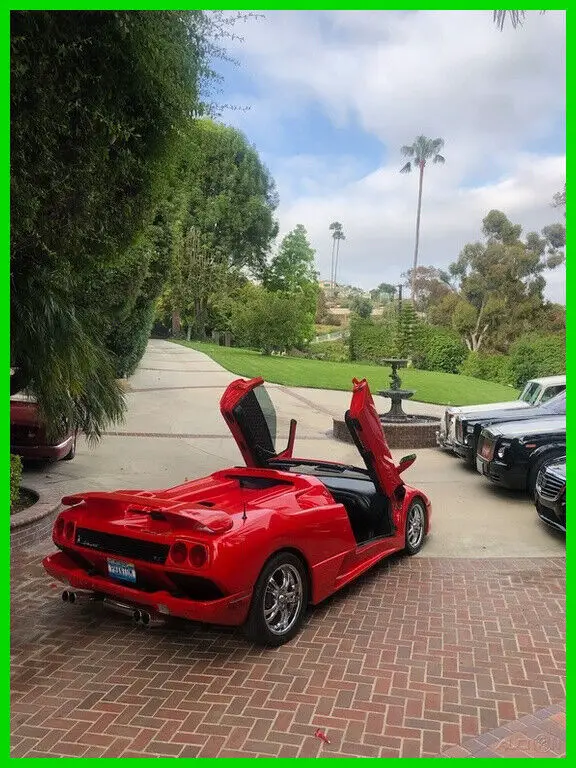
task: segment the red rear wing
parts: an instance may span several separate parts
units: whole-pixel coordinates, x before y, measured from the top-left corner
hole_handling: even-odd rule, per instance
[[[83,503],[94,508],[95,513],[103,517],[109,517],[123,515],[127,517],[138,514],[148,514],[158,520],[164,520],[184,529],[203,530],[212,533],[222,533],[232,528],[233,523],[229,514],[219,510],[203,508],[187,502],[180,502],[163,499],[153,499],[146,495],[106,492],[90,492],[71,496],[65,496],[61,502],[66,506],[75,506]]]

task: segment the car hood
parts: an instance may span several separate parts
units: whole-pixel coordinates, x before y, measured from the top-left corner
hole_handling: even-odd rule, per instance
[[[473,414],[468,418],[464,414],[460,417],[462,421],[466,420],[468,424],[480,423],[499,423],[531,420],[538,419],[560,418],[566,415],[558,413],[553,414],[547,413],[542,411],[542,406],[532,406],[524,409],[509,409],[498,411],[488,410]]]
[[[533,419],[522,421],[510,421],[495,425],[486,428],[486,432],[490,433],[495,436],[501,436],[513,438],[525,436],[559,432],[566,429],[566,416],[556,416],[552,417]]]
[[[566,457],[563,457],[551,462],[546,465],[546,471],[552,472],[556,476],[566,481]]]
[[[529,407],[529,403],[520,400],[490,404],[481,404],[469,406],[451,407],[447,408],[447,412],[452,415],[452,414],[466,418],[468,414],[474,414],[488,410],[492,411],[525,408]]]

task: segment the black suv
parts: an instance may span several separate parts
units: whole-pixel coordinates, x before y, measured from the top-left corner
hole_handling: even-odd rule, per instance
[[[545,464],[540,471],[537,480],[535,501],[538,514],[543,521],[554,528],[566,533],[566,456]]]

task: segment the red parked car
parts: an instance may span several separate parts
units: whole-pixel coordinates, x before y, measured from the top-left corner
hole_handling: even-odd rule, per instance
[[[10,426],[11,430],[10,447],[11,454],[20,455],[23,459],[47,461],[70,460],[74,458],[76,449],[76,432],[64,427],[60,435],[53,439],[48,438],[44,427],[40,418],[38,406],[34,399],[27,395],[20,393],[10,397]]]
[[[404,484],[400,473],[414,462],[414,454],[394,464],[366,381],[354,380],[353,395],[346,421],[366,466],[361,468],[323,460],[292,458],[296,421],[291,422],[287,448],[276,451],[276,413],[261,378],[231,382],[221,399],[220,410],[242,453],[246,466],[229,468],[167,490],[84,493],[63,498],[64,509],[55,522],[53,539],[59,550],[42,561],[49,575],[69,585],[61,597],[69,603],[95,599],[147,626],[157,625],[170,616],[219,625],[242,625],[253,640],[264,645],[282,645],[299,631],[308,604],[318,604],[382,559],[400,550],[412,555],[419,551],[430,528],[431,506],[425,494]]]

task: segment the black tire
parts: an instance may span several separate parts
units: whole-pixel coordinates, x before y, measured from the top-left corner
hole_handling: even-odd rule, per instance
[[[77,438],[75,434],[74,439],[72,445],[69,452],[66,456],[64,456],[62,460],[67,461],[74,459],[76,452],[76,446]]]
[[[269,560],[264,567],[255,586],[251,605],[244,631],[251,640],[259,645],[279,646],[291,640],[300,630],[308,602],[309,589],[307,572],[304,564],[297,556],[289,552],[280,552]],[[278,611],[289,611],[289,622],[287,628],[283,630],[280,621],[275,628],[273,619],[278,615]],[[291,592],[283,586],[288,583],[283,580],[281,586],[277,580],[282,576],[294,582],[294,588]],[[299,597],[292,602],[287,595],[299,593]],[[267,618],[264,612],[270,613],[278,605],[277,611]],[[295,605],[293,613],[289,606]],[[273,580],[276,587],[270,585]],[[275,587],[277,594],[273,595]],[[273,603],[276,596],[277,603]]]
[[[527,482],[526,489],[531,499],[535,499],[536,493],[536,483],[538,475],[543,466],[549,462],[561,457],[565,455],[566,451],[565,449],[558,449],[549,452],[535,460],[530,466],[527,477]]]
[[[426,535],[426,526],[427,522],[426,515],[426,506],[423,500],[419,498],[415,498],[411,503],[406,516],[405,539],[405,544],[404,553],[410,556],[417,554],[422,548]],[[416,513],[420,519],[420,526],[418,536],[413,535],[414,531],[410,529],[412,518]]]

